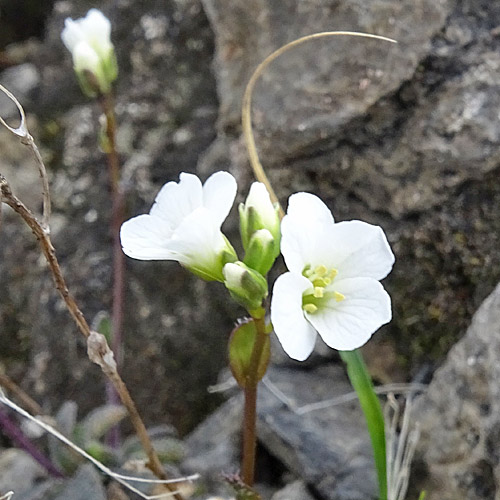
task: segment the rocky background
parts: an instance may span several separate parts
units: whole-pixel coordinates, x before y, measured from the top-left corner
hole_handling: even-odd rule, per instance
[[[256,87],[253,110],[256,139],[262,161],[282,202],[297,190],[314,191],[328,203],[338,220],[358,218],[384,226],[396,255],[396,266],[384,283],[393,298],[394,319],[365,347],[365,356],[375,378],[382,383],[413,380],[427,382],[441,364],[427,395],[418,402],[415,418],[421,420],[422,436],[411,499],[421,487],[429,489],[429,499],[500,499],[500,471],[496,445],[500,420],[495,382],[498,359],[498,290],[483,306],[465,337],[472,316],[500,279],[500,185],[497,181],[500,152],[500,3],[481,0],[283,0],[275,3],[258,0],[119,0],[99,2],[69,0],[44,3],[42,12],[30,1],[0,2],[2,42],[0,82],[13,91],[26,108],[32,133],[46,158],[52,183],[54,244],[71,288],[90,321],[111,305],[110,201],[105,160],[96,147],[97,106],[81,96],[59,35],[66,17],[82,17],[90,7],[97,6],[111,19],[121,74],[116,89],[119,142],[129,215],[147,212],[160,186],[183,171],[196,172],[204,179],[215,170],[227,169],[237,177],[242,197],[252,180],[240,134],[240,104],[244,87],[256,65],[273,50],[302,35],[325,30],[365,31],[396,38],[399,45],[344,37],[311,41],[275,60]],[[148,424],[171,423],[184,435],[221,402],[221,396],[206,393],[225,363],[225,343],[233,322],[243,312],[228,302],[221,287],[196,280],[174,263],[128,261],[126,354],[123,374]],[[52,414],[67,400],[77,401],[81,416],[103,403],[103,382],[99,370],[87,361],[84,347],[56,292],[33,239],[18,218],[4,209],[0,238],[0,357],[3,369]],[[300,476],[298,498],[305,499],[304,484],[313,498],[366,499],[375,488],[366,478],[369,462],[365,436],[360,442],[324,441],[325,413],[303,423],[266,400],[262,404],[263,469],[275,471],[274,477],[261,477],[275,488]],[[305,403],[328,394],[308,392],[312,384],[330,386],[332,376],[340,389],[347,391],[336,353],[322,349],[304,366],[286,360],[275,345],[276,371],[272,376],[293,399]],[[40,204],[38,175],[28,152],[2,129],[0,133],[0,169],[22,199],[36,210]],[[224,463],[213,460],[215,473],[237,464],[236,431],[225,419]],[[187,466],[202,469],[200,433],[219,435],[203,427],[187,439]],[[341,436],[362,423],[354,419],[338,426]],[[228,234],[236,237],[236,214],[225,223]],[[3,98],[0,102],[2,116],[16,117]],[[223,409],[212,421],[220,422],[223,415],[238,416]],[[308,443],[326,443],[319,453],[317,447],[303,448]],[[357,470],[358,483],[345,482]],[[304,381],[290,386],[286,377]],[[357,407],[343,406],[349,416]]]

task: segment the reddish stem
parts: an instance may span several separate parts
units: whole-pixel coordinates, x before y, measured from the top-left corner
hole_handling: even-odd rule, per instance
[[[56,478],[63,478],[64,476],[51,461],[48,457],[41,452],[26,436],[22,431],[10,418],[7,413],[0,409],[0,426],[5,435],[9,437],[13,441],[22,449],[26,452],[43,467],[45,468],[50,475]]]
[[[242,464],[242,478],[245,484],[253,487],[255,471],[256,448],[257,440],[256,436],[257,398],[257,390],[259,379],[258,373],[267,335],[265,331],[265,320],[263,316],[258,318],[253,318],[257,332],[256,338],[251,357],[250,363],[249,374],[246,381],[244,391],[245,398],[243,424],[243,441]]]
[[[112,201],[110,230],[112,235],[112,258],[113,274],[111,328],[111,344],[119,370],[123,361],[123,338],[122,334],[123,324],[123,319],[125,260],[120,241],[120,229],[125,217],[125,204],[124,193],[120,181],[120,167],[116,144],[116,122],[112,95],[108,94],[100,97],[100,103],[106,118],[106,135],[108,143],[107,158]],[[109,382],[106,387],[107,400],[113,404],[118,404],[120,400],[115,388]],[[108,436],[110,445],[116,448],[120,445],[119,427],[113,427]]]

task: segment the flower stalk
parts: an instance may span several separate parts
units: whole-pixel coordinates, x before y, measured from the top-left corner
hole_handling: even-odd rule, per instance
[[[111,339],[112,347],[119,369],[122,364],[123,358],[123,339],[122,335],[123,323],[123,314],[125,279],[125,257],[121,249],[120,236],[120,229],[125,217],[125,207],[124,192],[120,180],[120,166],[116,143],[116,121],[112,93],[100,96],[99,101],[105,117],[105,125],[106,153],[107,157],[112,200],[110,229],[112,238],[112,271],[113,275],[112,296],[111,331]],[[112,404],[119,403],[119,397],[113,386],[107,383],[106,389],[108,401]],[[111,446],[116,448],[120,442],[119,429],[117,426],[110,430],[109,439]]]
[[[351,351],[339,351],[342,359],[346,365],[349,378],[353,387],[357,394],[364,414],[372,445],[379,487],[379,500],[387,500],[387,481],[386,448],[384,418],[380,402],[374,390],[373,384],[361,354],[359,350]]]
[[[256,412],[257,400],[257,389],[260,378],[259,371],[267,337],[265,321],[263,310],[255,313],[252,316],[256,329],[257,333],[250,360],[250,365],[244,389],[244,406],[243,429],[242,473],[242,478],[245,484],[253,487],[255,472],[256,442],[257,444],[256,430],[257,410]]]

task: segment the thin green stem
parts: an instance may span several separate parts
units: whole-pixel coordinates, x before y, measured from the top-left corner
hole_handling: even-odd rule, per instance
[[[243,424],[243,437],[242,478],[245,484],[253,487],[255,471],[256,441],[256,419],[257,389],[259,380],[258,375],[261,358],[263,354],[267,336],[264,316],[253,318],[257,333],[255,343],[252,352],[250,363],[249,374],[246,381],[244,390],[245,398]]]
[[[354,389],[357,392],[360,403],[365,416],[367,427],[370,435],[373,451],[379,486],[379,500],[387,500],[387,479],[386,448],[384,418],[380,402],[374,390],[373,384],[359,349],[353,351],[340,351],[341,358],[346,363],[348,376]]]

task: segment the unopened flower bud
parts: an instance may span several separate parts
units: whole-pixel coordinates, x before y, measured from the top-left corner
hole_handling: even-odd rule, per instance
[[[65,19],[65,27],[61,35],[62,40],[72,55],[73,59],[74,69],[83,92],[90,97],[94,97],[100,94],[106,94],[110,92],[112,82],[116,79],[118,72],[116,57],[113,45],[110,39],[111,25],[108,19],[97,9],[91,9],[85,17],[75,21],[69,18]]]
[[[239,261],[234,263],[229,263],[224,266],[223,271],[225,280],[224,283],[233,298],[241,305],[249,311],[255,310],[261,307],[263,300],[267,297],[268,291],[267,281],[261,274],[245,265],[243,262]]]
[[[248,262],[255,262],[255,253],[256,248],[251,249],[251,245],[255,245],[255,233],[265,229],[268,234],[261,233],[256,237],[259,241],[259,245],[263,245],[267,254],[265,258],[266,265],[259,265],[259,271],[265,275],[280,252],[280,228],[279,209],[278,205],[271,202],[269,194],[264,184],[258,182],[254,182],[251,187],[247,198],[244,204],[240,204],[239,208],[240,218],[240,230],[243,246],[246,252],[245,263],[255,269],[258,269]],[[272,242],[268,239],[270,234]]]
[[[271,233],[266,229],[261,229],[254,232],[251,237],[245,254],[244,263],[249,267],[259,272],[262,276],[266,276],[273,264],[276,258],[276,249],[275,240]]]

